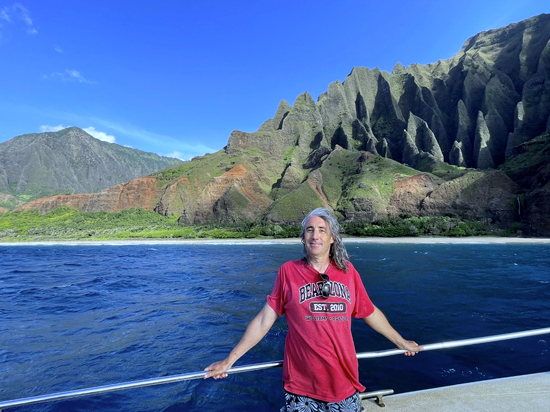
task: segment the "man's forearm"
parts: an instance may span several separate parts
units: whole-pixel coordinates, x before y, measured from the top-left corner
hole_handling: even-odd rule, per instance
[[[375,311],[370,315],[364,319],[367,324],[377,332],[381,334],[396,345],[396,346],[400,346],[404,340],[400,334],[393,328],[381,310],[375,307]]]

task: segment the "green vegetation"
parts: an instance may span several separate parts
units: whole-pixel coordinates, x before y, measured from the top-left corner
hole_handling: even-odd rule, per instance
[[[342,226],[346,234],[352,236],[391,237],[430,236],[447,236],[452,237],[475,236],[483,236],[489,234],[484,224],[478,221],[465,221],[457,217],[450,217],[446,216],[438,217],[410,217],[402,216],[400,217],[391,217],[379,220],[372,223],[344,223]]]
[[[380,204],[388,204],[394,192],[394,182],[398,179],[404,179],[419,173],[417,171],[395,161],[378,156],[374,156],[366,160],[363,164],[361,174],[355,174],[349,173],[350,178],[344,189],[344,196],[348,198],[357,197],[367,197],[371,196],[376,199],[380,199]]]
[[[547,163],[550,150],[550,132],[546,132],[541,135],[526,142],[516,148],[517,154],[510,159],[498,168],[511,176],[524,173],[527,171],[533,170],[542,164]]]
[[[228,224],[215,223],[200,225],[184,225],[177,222],[178,216],[165,217],[155,212],[141,209],[133,209],[110,213],[106,212],[81,212],[75,209],[64,206],[41,216],[37,211],[21,212],[9,212],[0,214],[0,241],[110,240],[147,239],[207,239],[292,238],[299,237],[300,225],[280,225],[263,222],[243,222]],[[382,219],[371,223],[359,222],[342,223],[343,234],[348,236],[393,237],[416,236],[482,236],[490,234],[484,224],[478,221],[466,221],[456,217],[419,217],[401,216]],[[519,225],[499,234],[505,236],[515,236],[520,228]]]
[[[340,210],[353,210],[351,199],[359,200],[373,205],[373,210],[377,213],[384,213],[394,192],[395,181],[415,175],[418,171],[392,160],[377,155],[365,157],[359,152],[352,152],[340,150],[332,152],[320,169],[323,176],[323,190],[332,206]]]
[[[430,173],[443,179],[449,181],[457,178],[462,176],[467,173],[468,169],[464,167],[455,166],[444,162],[435,162],[432,167],[428,169]]]
[[[137,239],[169,239],[173,238],[192,239],[203,239],[256,238],[264,236],[285,238],[299,236],[299,228],[292,226],[281,226],[269,224],[246,222],[230,224],[211,224],[188,226],[177,223],[178,216],[165,217],[155,212],[141,209],[132,209],[119,212],[82,212],[69,207],[63,206],[41,216],[36,210],[27,212],[9,212],[0,214],[0,241],[60,240],[114,240]]]
[[[274,205],[277,209],[268,209],[269,212],[276,216],[281,221],[289,222],[295,220],[297,215],[305,216],[310,211],[318,207],[322,207],[323,205],[321,200],[316,195],[307,182],[303,182],[299,187],[288,194],[280,198]]]
[[[209,154],[192,159],[191,161],[179,163],[152,174],[150,176],[157,178],[162,186],[163,185],[178,179],[183,176],[187,177],[191,183],[202,182],[222,174],[236,164],[234,161],[232,164],[224,164],[223,161],[227,162],[227,157],[224,157],[223,150],[213,154]]]
[[[22,203],[15,197],[10,195],[6,195],[2,198],[5,200],[1,201],[0,202],[0,207],[2,207],[8,210],[12,210],[19,206]]]

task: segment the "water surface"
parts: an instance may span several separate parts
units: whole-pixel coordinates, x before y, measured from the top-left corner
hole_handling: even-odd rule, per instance
[[[0,401],[101,385],[200,371],[213,361],[225,357],[241,336],[249,320],[260,310],[271,290],[279,265],[289,259],[300,258],[301,246],[294,244],[188,244],[180,245],[74,246],[0,246]],[[431,343],[541,328],[550,326],[550,254],[548,245],[434,244],[352,244],[346,245],[371,297],[401,334],[420,343]],[[360,361],[360,379],[370,390],[391,388],[401,392],[472,381],[550,370],[549,336],[542,336],[420,354],[413,358],[401,356]],[[235,375],[221,381],[201,380],[126,391],[17,409],[21,411],[278,411],[282,404],[281,368]],[[242,358],[236,366],[282,359],[287,324],[281,318],[259,345]],[[352,323],[357,352],[390,349],[392,344],[368,328],[361,319]]]

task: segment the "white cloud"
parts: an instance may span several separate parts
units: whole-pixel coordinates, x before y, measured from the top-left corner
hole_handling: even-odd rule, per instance
[[[58,72],[54,73],[50,76],[44,76],[44,78],[58,78],[63,81],[70,82],[75,82],[91,84],[96,84],[97,82],[86,79],[79,71],[66,69],[64,72]]]
[[[56,45],[55,47],[54,45],[54,50],[59,53],[63,53],[63,49],[60,46]]]
[[[106,133],[96,130],[95,128],[90,126],[90,127],[82,129],[83,130],[95,138],[103,141],[111,143],[115,143],[115,136],[111,135],[107,135]]]
[[[93,137],[99,140],[111,143],[116,143],[116,139],[115,136],[106,134],[106,133],[96,130],[95,127],[89,127],[81,129]],[[71,126],[65,126],[61,125],[55,126],[43,125],[39,127],[41,133],[50,132],[56,132],[64,129]]]
[[[66,128],[66,126],[59,125],[57,126],[44,125],[40,126],[40,131],[41,133],[50,132],[56,132]]]
[[[81,73],[75,70],[66,70],[65,72],[67,76],[71,79],[77,80],[79,82],[88,82],[81,74]]]
[[[188,160],[190,160],[191,157],[188,155],[187,156],[183,153],[179,151],[174,151],[174,152],[162,155],[164,156],[178,159],[183,161]]]
[[[0,28],[4,27],[1,23],[2,21],[13,25],[17,25],[22,24],[24,27],[27,34],[36,35],[38,31],[31,18],[28,10],[24,6],[19,3],[15,3],[14,5],[4,7],[0,11]]]
[[[0,11],[0,20],[3,20],[10,23],[11,22],[11,18],[8,12],[7,7],[6,7],[1,10]]]

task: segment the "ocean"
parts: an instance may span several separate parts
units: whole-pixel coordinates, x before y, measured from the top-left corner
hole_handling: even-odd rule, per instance
[[[214,244],[179,244],[0,246],[0,401],[97,386],[202,371],[208,364],[225,357],[241,336],[248,323],[262,307],[273,286],[277,270],[284,261],[302,257],[300,244],[254,243]],[[404,337],[426,344],[550,327],[550,245],[540,244],[418,244],[345,243],[371,298]],[[453,384],[550,370],[550,334],[536,337],[421,353],[414,357],[397,356],[360,360],[360,380],[369,390],[392,389],[398,393]],[[8,410],[21,411],[116,411],[120,412],[153,411],[278,411],[283,403],[281,367],[266,370],[232,375],[222,380],[197,380],[130,390]],[[282,360],[286,327],[285,319],[279,319],[264,339],[234,366]],[[391,343],[368,327],[362,320],[354,320],[352,328],[357,352],[367,352],[394,348]]]

